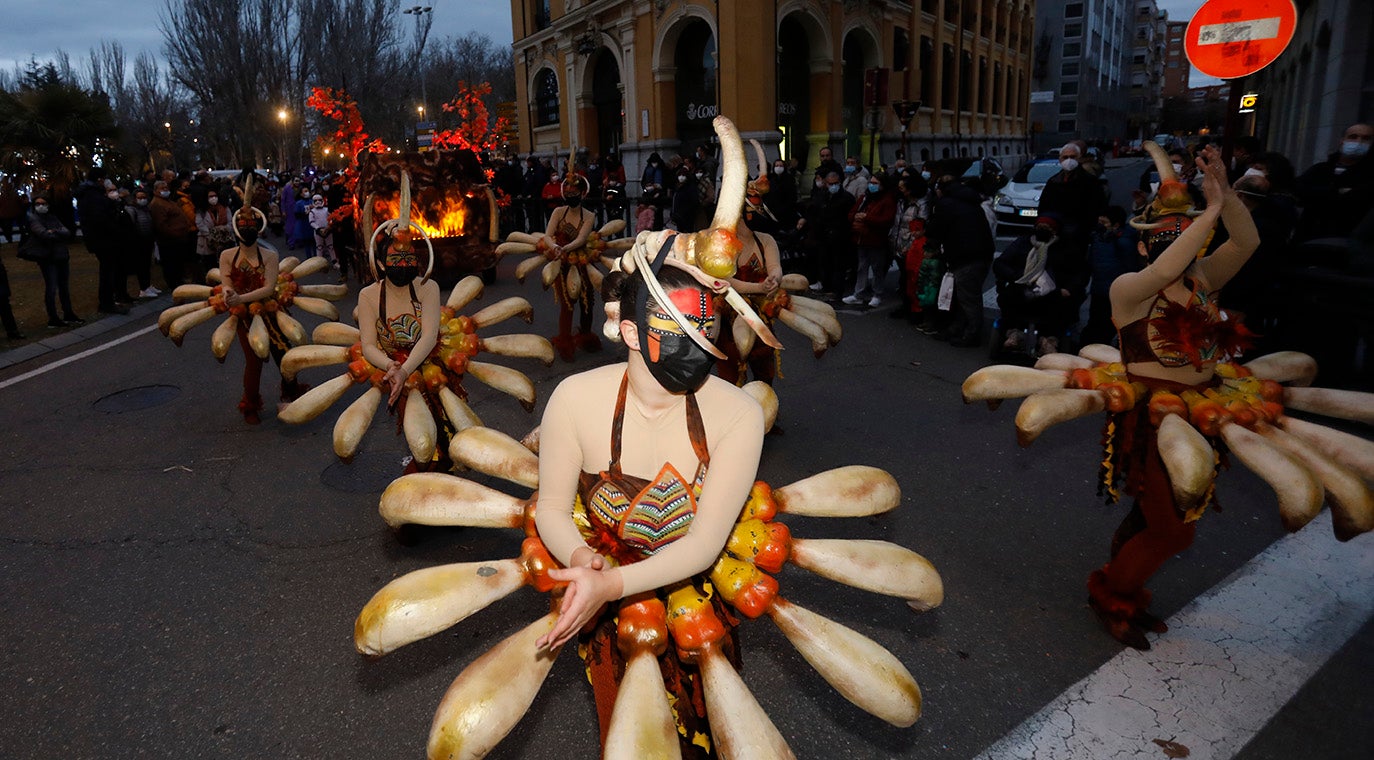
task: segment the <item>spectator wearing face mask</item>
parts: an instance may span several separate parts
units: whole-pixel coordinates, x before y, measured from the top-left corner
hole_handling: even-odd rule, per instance
[[[693,180],[697,186],[699,200],[694,225],[695,230],[705,229],[709,227],[716,208],[717,190],[710,170],[694,158],[689,161],[689,170]],[[704,150],[698,147],[698,154]]]
[[[804,217],[798,223],[798,229],[803,235],[803,247],[807,261],[807,276],[812,282],[811,289],[819,295],[838,299],[841,294],[851,292],[846,281],[847,272],[852,271],[854,255],[849,213],[855,204],[855,198],[844,190],[839,171],[832,171],[817,180],[817,185]]]
[[[130,300],[127,293],[119,285],[122,280],[117,226],[119,210],[117,189],[108,180],[104,168],[94,167],[87,173],[87,179],[78,186],[75,192],[83,242],[88,250],[97,257],[99,264],[97,287],[98,312],[107,314],[128,313],[128,308],[121,304]]]
[[[669,216],[672,227],[680,232],[695,232],[698,228],[702,204],[700,184],[694,179],[689,162],[684,161],[680,165],[675,179]]]
[[[1033,323],[1041,336],[1035,350],[1041,355],[1059,351],[1059,342],[1077,320],[1077,314],[1088,279],[1087,267],[1081,252],[1059,235],[1061,227],[1057,218],[1042,214],[1037,220],[1032,232],[1017,239],[993,263],[1002,323],[1007,329],[1002,348],[1011,350],[1020,347],[1025,329]]]
[[[1083,169],[1081,163],[1082,151],[1076,143],[1070,142],[1061,147],[1059,155],[1061,170],[1046,181],[1039,203],[1039,210],[1042,215],[1054,215],[1060,222],[1059,237],[1079,247],[1085,256],[1092,231],[1098,219],[1106,210],[1107,200],[1098,179]]]
[[[150,201],[150,192],[140,187],[131,196],[132,202],[125,204],[124,212],[129,221],[124,227],[125,235],[122,243],[125,256],[125,271],[136,279],[139,289],[138,298],[144,299],[157,297],[162,292],[151,284],[151,269],[153,250],[155,242],[155,232],[152,214],[149,207]]]
[[[237,244],[230,222],[230,213],[227,207],[223,204],[218,189],[212,189],[205,194],[205,206],[196,212],[195,221],[197,230],[196,245],[196,254],[200,261],[202,267],[208,270],[217,266],[219,255],[225,249]]]
[[[847,156],[843,169],[844,176],[843,189],[857,200],[867,191],[870,175],[869,171],[860,164],[856,156]]]
[[[26,218],[27,238],[21,245],[35,249],[31,257],[39,267],[44,280],[45,288],[44,300],[48,316],[48,327],[53,329],[85,323],[74,312],[69,291],[70,257],[68,244],[72,237],[70,230],[55,213],[47,195],[38,194],[33,197],[29,213]],[[56,308],[59,298],[62,309],[61,316]]]
[[[771,174],[769,178],[769,190],[762,197],[764,203],[773,213],[780,225],[780,231],[787,231],[793,228],[797,219],[798,197],[798,185],[794,173],[788,170],[786,162],[780,158],[772,163]]]
[[[329,260],[332,266],[337,269],[341,268],[340,260],[335,251],[333,238],[328,209],[323,195],[317,193],[311,197],[311,204],[307,214],[307,221],[311,227],[317,254]]]
[[[1115,279],[1124,273],[1139,271],[1145,262],[1138,252],[1139,233],[1127,223],[1127,211],[1119,206],[1110,206],[1099,220],[1093,234],[1089,249],[1090,285],[1089,319],[1080,335],[1080,342],[1084,344],[1096,343],[1111,344],[1116,338],[1116,329],[1111,319],[1110,288]]]
[[[856,202],[849,216],[857,258],[854,291],[841,300],[848,305],[866,305],[872,309],[881,305],[885,289],[885,281],[891,258],[888,236],[896,214],[896,203],[892,183],[886,174],[869,178],[864,195]]]
[[[1299,241],[1327,237],[1349,237],[1357,225],[1369,215],[1374,205],[1374,158],[1371,154],[1371,145],[1374,141],[1374,125],[1359,123],[1351,126],[1345,131],[1339,148],[1324,161],[1314,165],[1297,179],[1297,194],[1304,208],[1295,237]]]
[[[170,289],[186,282],[186,260],[193,254],[196,230],[194,225],[182,212],[178,203],[173,198],[166,180],[158,180],[154,185],[154,194],[149,206],[153,221],[157,247],[165,280]]]

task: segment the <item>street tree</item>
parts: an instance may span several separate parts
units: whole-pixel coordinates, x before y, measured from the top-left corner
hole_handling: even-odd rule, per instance
[[[0,92],[0,169],[24,182],[47,187],[50,192],[64,197],[90,166],[104,163],[114,155],[114,143],[119,133],[106,96],[86,90],[77,82],[69,67],[65,77],[57,64],[32,62],[14,87]]]

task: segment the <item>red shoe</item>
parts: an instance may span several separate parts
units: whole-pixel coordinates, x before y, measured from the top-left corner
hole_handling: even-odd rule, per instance
[[[238,407],[244,418],[246,424],[256,425],[260,423],[259,411],[262,409],[263,403],[262,398],[258,396],[251,398],[245,394],[239,403]]]

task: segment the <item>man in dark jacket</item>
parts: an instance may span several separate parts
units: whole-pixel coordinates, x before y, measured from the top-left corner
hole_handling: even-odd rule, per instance
[[[1347,237],[1374,206],[1374,154],[1370,153],[1374,140],[1374,124],[1354,124],[1345,131],[1340,148],[1325,161],[1314,165],[1298,178],[1297,190],[1304,209],[1295,237],[1298,242],[1316,238]]]
[[[981,197],[978,192],[951,175],[944,175],[936,185],[937,199],[926,230],[928,240],[940,248],[940,256],[954,280],[953,316],[950,325],[940,337],[951,341],[951,345],[963,347],[977,346],[981,343],[983,320],[982,288],[994,255],[994,241],[989,223],[981,205]]]
[[[117,191],[112,183],[108,183],[105,170],[95,166],[88,173],[86,181],[79,185],[76,192],[78,217],[85,246],[99,261],[97,288],[98,311],[107,314],[127,314],[129,309],[123,303],[130,301],[123,273],[119,242],[118,216],[121,212]]]
[[[1061,171],[1047,180],[1039,201],[1039,213],[1057,216],[1063,222],[1059,237],[1081,247],[1086,254],[1092,231],[1096,225],[1098,217],[1106,212],[1107,199],[1099,180],[1081,167],[1081,151],[1077,144],[1071,142],[1061,147],[1059,155]]]
[[[838,297],[847,291],[846,273],[854,268],[854,256],[849,213],[855,203],[853,196],[843,190],[843,183],[839,170],[832,170],[820,180],[808,206],[806,215],[798,224],[803,236],[811,276],[821,287],[821,291]]]

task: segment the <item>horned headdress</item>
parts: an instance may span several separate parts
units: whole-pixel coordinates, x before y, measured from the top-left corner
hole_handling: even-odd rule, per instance
[[[401,175],[397,218],[384,221],[373,231],[368,244],[368,261],[374,278],[378,278],[375,251],[377,240],[384,232],[390,232],[392,239],[387,252],[387,257],[397,256],[411,258],[415,257],[412,230],[420,233],[427,247],[429,253],[422,281],[427,280],[432,272],[435,255],[430,237],[426,230],[411,219],[411,193],[409,173],[403,169]],[[369,196],[364,211],[364,230],[370,223],[373,197]],[[388,265],[384,261],[383,270]]]

